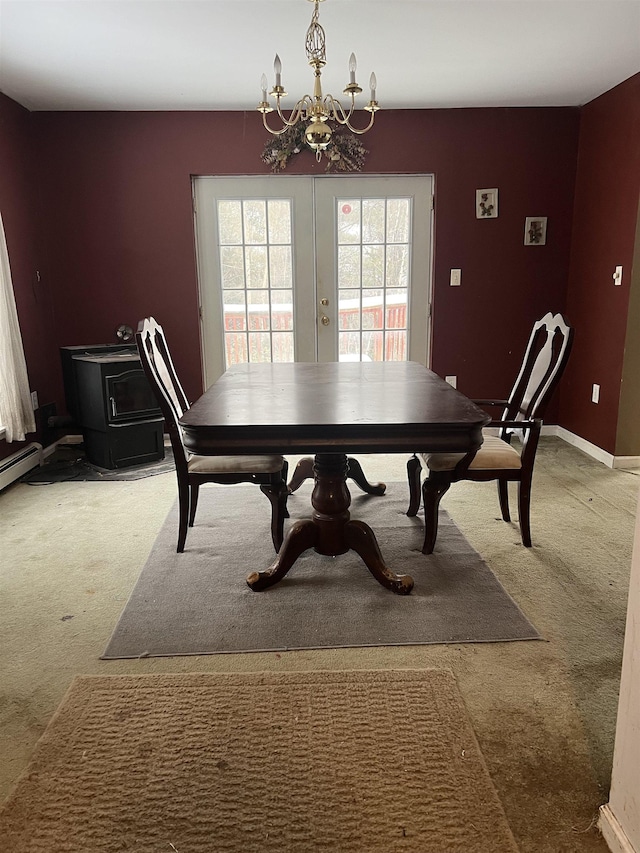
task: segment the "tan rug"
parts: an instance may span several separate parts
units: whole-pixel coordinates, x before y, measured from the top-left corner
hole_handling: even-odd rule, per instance
[[[405,671],[373,671],[77,677],[39,743],[31,762],[0,814],[0,849],[5,853],[96,853],[122,851],[141,853],[304,853],[308,851],[346,853],[517,853],[517,848],[482,757],[451,671]]]

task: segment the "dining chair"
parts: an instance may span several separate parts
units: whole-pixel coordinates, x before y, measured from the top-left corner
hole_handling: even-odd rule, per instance
[[[152,316],[140,321],[136,334],[136,341],[142,365],[165,419],[174,455],[178,486],[179,510],[179,524],[177,552],[183,553],[188,528],[194,525],[200,485],[205,483],[230,484],[249,482],[258,484],[271,503],[271,535],[276,552],[282,544],[288,492],[286,483],[288,464],[281,455],[249,456],[200,456],[190,454],[184,446],[179,419],[190,407],[177,375],[168,348],[163,330]]]
[[[347,462],[347,477],[353,480],[359,487],[364,492],[371,495],[380,496],[384,495],[386,488],[386,484],[381,482],[375,484],[369,483],[358,460],[352,457],[348,457]],[[290,494],[296,491],[306,479],[314,479],[313,465],[314,467],[314,461],[313,457],[303,457],[297,464],[288,486],[288,490]]]
[[[425,524],[425,534],[422,552],[429,555],[433,552],[437,536],[439,503],[453,482],[464,480],[479,482],[497,480],[499,502],[503,521],[510,522],[508,484],[515,481],[518,485],[519,524],[523,546],[531,547],[530,520],[530,500],[533,470],[544,412],[566,366],[573,340],[573,330],[562,315],[549,312],[534,324],[519,373],[508,400],[490,399],[472,400],[481,407],[503,407],[501,419],[490,421],[483,433],[483,444],[477,452],[465,454],[437,453],[415,453],[407,464],[410,499],[407,516],[415,516],[420,508],[421,474],[423,467],[428,473],[422,484]],[[520,450],[511,444],[514,435],[520,439]]]

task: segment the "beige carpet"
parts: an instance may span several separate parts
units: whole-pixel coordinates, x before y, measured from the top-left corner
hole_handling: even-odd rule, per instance
[[[77,677],[38,745],[30,763],[0,815],[0,849],[6,853],[99,853],[113,851],[196,853],[297,853],[334,851],[356,853],[518,853],[514,841],[450,670],[426,670],[209,674]]]

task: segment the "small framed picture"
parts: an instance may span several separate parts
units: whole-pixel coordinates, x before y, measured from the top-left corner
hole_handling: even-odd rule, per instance
[[[546,241],[547,223],[547,217],[527,217],[525,220],[524,245],[545,245]]]
[[[476,190],[476,218],[486,219],[491,218],[497,218],[498,214],[498,188],[482,189]]]

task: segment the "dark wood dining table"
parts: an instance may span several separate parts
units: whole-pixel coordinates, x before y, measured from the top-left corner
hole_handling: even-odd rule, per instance
[[[308,454],[315,455],[311,518],[293,522],[274,562],[265,570],[251,572],[246,581],[253,591],[266,589],[282,579],[305,550],[313,547],[319,554],[335,556],[354,549],[380,584],[399,594],[409,594],[414,584],[410,576],[396,574],[386,565],[372,529],[365,522],[350,518],[349,508],[351,499],[346,481],[348,453],[452,452],[473,454],[482,444],[482,429],[491,417],[434,373],[416,362],[336,362],[328,363],[269,363],[233,365],[180,418],[186,448],[197,455]]]

